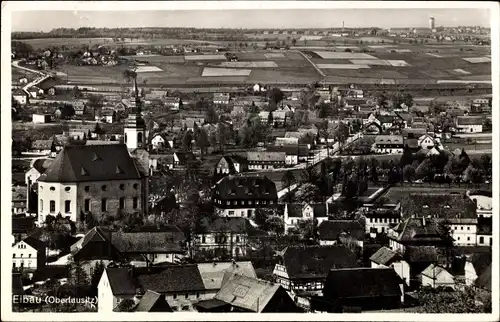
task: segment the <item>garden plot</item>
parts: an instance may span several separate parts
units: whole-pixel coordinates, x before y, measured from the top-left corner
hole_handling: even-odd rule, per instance
[[[259,61],[249,62],[239,61],[237,62],[222,62],[219,66],[226,67],[247,68],[275,68],[279,66],[273,61]]]
[[[392,65],[385,60],[367,59],[365,60],[351,60],[349,61],[353,64],[360,65],[368,65],[385,66],[390,66]]]
[[[139,73],[152,72],[160,72],[164,71],[160,68],[156,66],[138,66],[135,71],[135,72]]]
[[[426,53],[427,55],[438,58],[443,58],[443,56],[437,54],[431,53]]]
[[[359,53],[341,52],[319,51],[315,51],[316,54],[325,59],[377,59],[377,58],[368,54],[364,53]]]
[[[265,53],[264,55],[266,59],[283,59],[287,57],[282,53]]]
[[[309,36],[301,36],[300,41],[309,40],[321,40],[324,36],[311,35]]]
[[[201,60],[199,61],[208,60],[227,60],[225,56],[220,54],[209,54],[207,55],[187,55],[184,57],[186,61],[192,61]]]
[[[249,69],[241,69],[219,68],[215,68],[207,67],[203,69],[202,76],[204,77],[229,76],[249,76],[251,72],[251,70]]]
[[[365,64],[317,64],[317,67],[321,69],[363,69],[370,68],[370,66]]]
[[[461,58],[464,60],[469,62],[470,63],[487,63],[491,62],[491,59],[492,58],[484,56],[486,57],[477,57]]]
[[[387,60],[387,61],[391,66],[398,67],[405,67],[412,66],[406,62],[407,61],[401,60]]]

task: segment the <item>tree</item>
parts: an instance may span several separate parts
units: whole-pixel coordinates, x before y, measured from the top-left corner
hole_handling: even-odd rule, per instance
[[[428,287],[421,288],[416,294],[419,304],[418,309],[419,313],[455,313],[453,314],[462,313],[491,313],[491,307],[485,303],[484,304],[477,301],[478,295],[477,291],[472,287],[468,286],[463,289],[451,290],[450,291],[439,288],[435,289]]]
[[[183,149],[190,151],[192,149],[193,133],[191,130],[187,130],[189,131],[185,131],[185,132],[182,139],[182,145]]]
[[[219,118],[213,106],[208,106],[205,113],[205,121],[206,123],[215,124],[218,122]]]
[[[399,165],[402,169],[403,168],[407,165],[411,164],[413,161],[413,155],[408,146],[409,145],[405,145],[403,151],[403,153],[400,159]]]
[[[124,299],[120,301],[117,306],[116,309],[117,312],[131,312],[132,310],[135,306],[136,305],[134,300],[132,299]]]
[[[274,121],[273,118],[273,112],[271,111],[269,111],[267,122],[267,123],[269,126],[273,126]]]
[[[67,119],[72,117],[75,115],[75,111],[72,105],[68,104],[64,104],[58,108],[61,112],[61,114],[60,118],[63,119]]]
[[[93,109],[94,113],[94,117],[96,114],[96,110],[101,110],[104,102],[104,97],[101,95],[90,95],[88,99],[88,103],[87,104],[89,108]]]
[[[72,90],[73,96],[76,99],[80,98],[82,94],[81,95],[81,91],[78,86],[74,86]]]
[[[308,203],[313,202],[321,202],[322,198],[320,190],[315,184],[309,183],[305,183],[300,186],[296,191],[294,195],[295,202],[300,203],[304,202]]]
[[[69,278],[68,276],[68,282],[73,288],[75,292],[76,297],[84,296],[85,291],[88,287],[89,283],[89,278],[86,272],[83,267],[83,262],[76,260],[71,260],[68,269]]]
[[[385,93],[381,93],[377,98],[377,105],[382,109],[386,109],[388,106],[388,101],[387,97]]]
[[[295,46],[296,46],[297,41],[294,37],[292,40],[292,45]]]
[[[426,159],[416,168],[415,173],[415,178],[420,180],[423,179],[432,180],[434,176],[434,171],[432,167],[431,163],[429,159]]]
[[[284,97],[284,93],[278,88],[275,87],[268,91],[268,97],[270,102],[274,103],[275,106],[277,106],[279,102],[281,102],[282,101]]]
[[[404,166],[403,171],[403,177],[405,181],[411,182],[414,180],[416,172],[415,169],[411,164],[408,164]]]
[[[316,219],[308,219],[306,220],[300,220],[297,225],[297,229],[304,239],[313,240],[315,240],[314,241],[318,239],[318,223]]]
[[[297,181],[297,180],[293,172],[289,170],[283,174],[282,180],[283,186],[284,187],[288,187],[288,194],[287,192],[288,198],[291,198],[290,194],[291,190],[291,186],[295,184]]]
[[[217,125],[216,138],[219,145],[219,151],[224,151],[224,148],[231,136],[231,132],[229,127],[224,123],[222,122],[218,122]]]
[[[135,70],[126,69],[123,73],[123,76],[126,82],[129,83],[130,83],[136,80],[137,78],[137,74]]]
[[[100,261],[95,264],[93,272],[91,278],[91,290],[92,296],[97,296],[97,288],[100,280],[104,271],[105,267],[104,262]]]

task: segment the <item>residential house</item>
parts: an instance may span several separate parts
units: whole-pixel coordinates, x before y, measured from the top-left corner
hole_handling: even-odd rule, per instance
[[[448,225],[451,231],[451,235],[456,245],[465,246],[471,246],[476,245],[478,220],[476,212],[476,206],[474,202],[465,195],[461,194],[425,193],[410,193],[401,206],[404,217],[413,216],[420,216],[435,219],[438,223]]]
[[[140,292],[137,288],[135,283],[130,276],[130,272],[128,268],[120,267],[115,267],[111,268],[106,268],[98,283],[98,313],[109,313],[115,311],[118,305],[121,301],[131,299],[135,302],[136,296]]]
[[[25,214],[27,210],[27,204],[28,192],[26,187],[20,186],[16,186],[12,187],[12,208],[11,206],[12,211],[12,215]]]
[[[432,218],[427,218],[424,217],[420,218],[409,218],[402,221],[389,231],[387,235],[389,239],[389,247],[394,250],[404,253],[407,247],[412,246],[420,246],[445,247],[449,242],[449,241],[443,228],[439,223],[439,221]]]
[[[420,285],[421,281],[421,277],[419,274],[431,264],[443,264],[443,259],[440,255],[444,252],[442,245],[437,244],[438,247],[431,245],[407,246],[404,251],[396,250],[398,252],[402,253],[405,261],[409,264],[410,268],[410,286]],[[429,239],[433,239],[432,235]],[[419,238],[423,239],[426,237],[421,237]],[[431,244],[429,241],[427,244]]]
[[[310,292],[321,293],[325,285],[325,282],[330,269],[338,268],[351,268],[358,267],[355,254],[345,246],[331,245],[329,246],[290,246],[286,248],[280,256],[279,263],[275,265],[273,272],[274,277],[279,285],[280,284],[288,291],[297,294],[304,292]]]
[[[145,272],[141,274],[137,274],[137,283],[143,290],[150,290],[159,293],[163,295],[174,312],[179,311],[194,311],[196,303],[210,298],[206,289],[200,272],[196,264],[182,264],[184,265],[167,266]]]
[[[402,153],[404,146],[404,141],[402,136],[390,135],[379,135],[375,137],[374,150],[377,153],[383,154],[387,153],[388,154],[395,154]]]
[[[268,152],[285,152],[285,165],[296,165],[300,162],[308,162],[310,155],[310,151],[308,146],[303,144],[292,145],[288,144],[289,145],[282,145],[268,146],[267,149]]]
[[[309,220],[316,220],[319,226],[323,221],[329,220],[328,203],[305,203],[301,204],[285,204],[284,213],[284,218],[285,232],[296,227],[300,221]]]
[[[82,220],[82,214],[91,214],[96,219],[107,214],[115,214],[119,211],[132,212],[142,211],[147,214],[147,175],[143,170],[142,161],[132,158],[124,144],[104,144],[100,145],[77,145],[64,147],[47,169],[38,179],[38,223],[43,223],[48,215],[55,215],[59,213],[75,222]]]
[[[51,121],[51,115],[49,114],[33,114],[32,117],[32,122],[36,124],[41,124],[50,123]]]
[[[76,116],[82,116],[86,114],[87,114],[87,106],[86,101],[80,100],[75,100],[71,102],[72,107],[73,106],[75,113]]]
[[[196,245],[196,251],[201,254],[206,254],[216,256],[229,256],[235,258],[247,255],[248,241],[248,237],[252,232],[253,228],[247,218],[237,217],[231,217],[227,218],[223,217],[210,222],[206,221],[203,228],[200,228],[196,235],[194,244]]]
[[[261,121],[261,123],[267,124],[269,120],[269,114],[272,113],[272,118],[273,122],[270,126],[277,127],[282,127],[285,125],[287,118],[287,111],[283,111],[277,110],[272,112],[264,111],[259,112],[259,116]]]
[[[344,269],[332,269],[328,274],[325,285],[322,299],[327,312],[341,313],[356,308],[361,311],[389,309],[395,309],[400,307],[404,301],[404,283],[392,268],[346,268]]]
[[[386,233],[393,227],[397,225],[401,222],[401,214],[397,205],[395,209],[372,209],[362,212],[362,215],[365,219],[365,233]]]
[[[334,245],[347,239],[353,240],[359,247],[363,248],[363,244],[365,237],[365,229],[359,221],[353,220],[327,220],[321,222],[318,227],[319,241],[321,245]]]
[[[206,297],[212,299],[221,288],[233,274],[236,274],[252,278],[257,278],[257,276],[252,262],[248,261],[232,261],[228,262],[216,262],[198,263],[197,265],[206,290]]]
[[[140,299],[133,311],[136,312],[174,312],[170,306],[166,300],[164,296],[159,293],[149,290],[140,298]]]
[[[442,287],[449,288],[453,288],[453,290],[456,286],[454,276],[447,271],[444,267],[434,264],[431,264],[419,274],[421,278],[421,285],[425,287],[426,286],[434,288]]]
[[[95,120],[98,121],[105,123],[109,123],[110,124],[115,122],[116,120],[116,113],[114,110],[110,109],[103,109],[97,114],[100,114],[95,116]]]
[[[160,263],[177,263],[184,257],[185,251],[185,236],[177,227],[173,226],[162,227],[156,231],[147,231],[127,232],[111,231],[104,227],[96,226],[85,234],[86,235],[71,246],[71,253],[74,260],[81,262],[84,270],[91,276],[96,262],[102,262],[107,264],[113,261],[123,260],[128,262],[137,267],[154,265]]]
[[[164,149],[173,149],[174,147],[174,142],[175,138],[164,133],[155,133],[155,134],[151,136],[151,144],[153,148],[153,149],[157,150]]]
[[[12,267],[13,271],[28,272],[32,272],[43,269],[46,264],[46,245],[41,241],[33,237],[29,236],[16,243],[12,247]]]
[[[225,105],[229,104],[230,98],[230,94],[228,93],[214,93],[213,99],[213,103],[216,104],[220,104]]]
[[[479,133],[483,131],[483,124],[484,120],[482,116],[458,116],[456,119],[456,126],[457,132],[468,133]]]
[[[172,110],[179,110],[182,105],[182,102],[180,98],[176,97],[166,97],[162,99],[162,100],[166,107],[168,107]]]
[[[471,103],[471,111],[477,113],[487,112],[491,112],[491,107],[489,99],[485,98],[476,98],[478,99],[473,99]]]
[[[54,96],[56,93],[56,85],[60,84],[59,83],[57,80],[51,77],[44,79],[43,81],[37,84],[37,85],[43,92],[43,94]]]
[[[465,272],[465,284],[469,286],[473,285],[477,280],[487,269],[492,263],[492,252],[485,252],[483,253],[476,253],[472,255],[467,257],[464,270]]]
[[[197,160],[195,155],[192,152],[188,151],[178,151],[173,153],[173,166],[174,168],[181,167],[185,167],[188,163],[193,162]]]
[[[12,97],[15,101],[21,105],[25,105],[28,103],[29,95],[22,89],[17,89],[12,92]]]
[[[411,128],[406,128],[402,130],[402,135],[406,138],[410,139],[411,138],[417,139],[427,134],[427,126],[425,123],[421,123],[426,127],[420,128],[421,127],[415,127],[416,124],[419,125],[416,123],[413,123]]]
[[[418,145],[420,148],[429,150],[436,146],[436,143],[434,138],[428,134],[424,134],[418,138]]]
[[[42,155],[51,156],[55,156],[56,149],[55,148],[54,141],[51,139],[47,140],[36,140],[32,142],[32,145],[30,151],[31,154]]]
[[[408,287],[410,283],[410,267],[408,262],[404,260],[403,256],[399,253],[390,249],[390,248],[384,246],[378,250],[370,257],[371,267],[374,268],[392,268],[405,283]]]
[[[212,200],[215,207],[221,212],[220,216],[239,217],[247,217],[249,218],[253,216],[257,208],[261,208],[274,207],[278,200],[276,187],[274,182],[265,176],[252,175],[250,176],[237,176],[229,175],[218,181],[212,191]]]
[[[204,123],[204,119],[200,118],[186,118],[182,121],[182,125],[185,130],[190,131],[195,131],[193,130],[197,127],[199,127]]]
[[[36,86],[32,86],[26,90],[29,92],[30,98],[34,98],[35,99],[43,97],[43,90]]]
[[[217,293],[213,300],[200,302],[197,306],[199,312],[236,312],[259,313],[276,313],[280,312],[287,313],[295,313],[300,312],[295,303],[287,292],[278,284],[267,281],[241,275],[237,274],[233,274]]]
[[[247,152],[247,158],[249,170],[259,170],[280,168],[286,165],[286,152],[276,152],[258,151],[255,152]]]
[[[215,171],[216,174],[235,174],[244,172],[248,171],[248,161],[244,157],[237,155],[223,155],[216,164]]]
[[[492,247],[493,245],[492,227],[493,227],[492,217],[478,217],[477,234],[477,240],[476,245],[479,246],[488,246]]]

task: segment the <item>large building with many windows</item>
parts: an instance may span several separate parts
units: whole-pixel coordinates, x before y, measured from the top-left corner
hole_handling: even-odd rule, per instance
[[[131,157],[126,145],[120,144],[84,145],[66,146],[57,156],[46,171],[38,179],[38,223],[44,222],[48,215],[56,216],[59,214],[76,222],[83,221],[89,213],[97,220],[108,214],[115,215],[119,210],[126,213],[141,212],[147,212],[147,183],[138,163],[135,159]]]

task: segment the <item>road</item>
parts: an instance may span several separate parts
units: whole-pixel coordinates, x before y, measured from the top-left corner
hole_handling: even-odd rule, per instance
[[[26,84],[23,88],[23,90],[27,92],[27,91],[30,87],[35,86],[47,79],[51,77],[51,76],[42,72],[24,67],[20,66],[19,65],[19,61],[14,61],[13,60],[12,65],[14,68],[18,68],[39,75],[36,79]]]
[[[326,77],[326,76],[323,71],[319,68],[317,66],[308,56],[301,51],[295,50],[293,51],[300,53],[315,69],[322,77]]]

